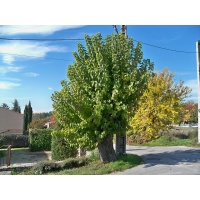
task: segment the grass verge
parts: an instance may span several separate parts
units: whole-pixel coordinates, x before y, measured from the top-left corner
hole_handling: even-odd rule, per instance
[[[195,128],[174,128],[170,130],[162,133],[160,137],[156,139],[154,139],[148,142],[140,143],[135,143],[131,142],[127,143],[130,145],[137,146],[183,146],[196,147],[200,147],[200,146],[198,143],[198,130]]]
[[[164,135],[159,138],[155,140],[149,141],[151,142],[146,143],[147,146],[190,146],[191,144],[191,139],[183,139],[175,138],[175,137],[173,138],[166,135]]]
[[[123,171],[130,168],[134,167],[142,163],[142,159],[140,156],[132,154],[125,154],[120,156],[119,157],[117,161],[104,164],[99,160],[93,160],[87,159],[87,161],[85,165],[83,166],[70,168],[59,170],[54,171],[45,173],[45,175],[99,175],[108,174],[119,171]],[[43,174],[38,172],[36,169],[32,168],[31,169],[20,171],[22,172],[12,171],[12,175],[30,175]]]

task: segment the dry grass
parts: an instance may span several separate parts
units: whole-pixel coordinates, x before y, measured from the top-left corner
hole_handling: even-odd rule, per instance
[[[187,146],[200,147],[200,146],[198,143],[197,145],[198,139],[198,128],[196,127],[173,127],[168,131],[164,131],[160,133],[160,137],[156,139],[151,140],[150,142],[132,143],[129,142],[129,145],[139,145],[144,146],[142,145],[149,146]]]

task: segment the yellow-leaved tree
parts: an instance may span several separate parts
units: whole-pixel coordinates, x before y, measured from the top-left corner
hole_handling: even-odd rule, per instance
[[[133,109],[133,116],[130,120],[130,127],[127,133],[128,138],[133,140],[133,142],[138,142],[140,143],[149,141],[154,138],[158,138],[160,130],[167,130],[170,124],[174,123],[178,119],[181,108],[181,104],[183,101],[192,90],[188,87],[183,85],[184,81],[181,81],[177,84],[173,82],[174,74],[166,68],[159,72],[153,76],[149,78],[148,83],[147,90],[143,94],[139,102],[137,112],[136,110],[135,114]]]

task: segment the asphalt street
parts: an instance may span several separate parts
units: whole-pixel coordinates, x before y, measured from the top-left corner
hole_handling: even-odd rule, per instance
[[[144,162],[140,165],[122,172],[113,173],[112,175],[200,175],[200,148],[196,148],[180,146],[166,147],[158,147],[130,146],[126,146],[126,152],[129,153],[138,155],[142,157]]]

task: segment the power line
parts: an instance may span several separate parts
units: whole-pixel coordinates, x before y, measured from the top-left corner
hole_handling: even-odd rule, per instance
[[[164,50],[173,51],[179,53],[198,53],[196,52],[192,52],[179,50],[171,49],[167,48],[154,45],[150,44],[140,41],[134,39],[135,41],[140,42],[143,44],[157,48],[163,49]]]
[[[118,30],[116,26],[117,25],[112,25],[116,33],[118,34]]]
[[[4,40],[19,41],[82,41],[85,39],[78,39],[72,38],[68,38],[54,39],[50,38],[52,39],[43,39],[29,38],[0,38],[0,40]]]
[[[56,41],[84,41],[84,39],[80,38],[59,38],[55,39],[51,38],[49,39],[45,39],[37,38],[39,39],[33,38],[0,38],[0,40],[15,41],[45,41],[43,42],[48,41],[53,41],[51,42]],[[140,40],[141,41],[134,39],[136,42],[140,42],[145,45],[150,46],[152,47],[161,49],[175,52],[180,53],[185,53],[190,54],[195,53],[195,54],[198,52],[187,51],[172,49],[158,46],[144,42]]]

